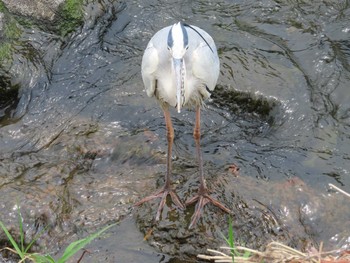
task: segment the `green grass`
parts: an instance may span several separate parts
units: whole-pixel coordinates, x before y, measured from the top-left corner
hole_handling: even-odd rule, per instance
[[[235,261],[235,256],[237,256],[245,258],[249,258],[251,254],[249,251],[241,252],[239,252],[236,248],[235,244],[233,226],[232,219],[230,216],[229,220],[228,237],[226,237],[222,234],[223,237],[227,244],[230,248],[230,254],[232,258],[232,262],[234,263]]]
[[[24,262],[26,260],[30,260],[36,263],[63,263],[65,262],[83,248],[89,243],[93,240],[98,237],[104,232],[116,224],[110,225],[91,235],[87,237],[71,243],[65,250],[63,254],[59,259],[55,260],[52,256],[48,254],[34,253],[28,252],[32,246],[38,239],[46,229],[44,229],[35,236],[27,246],[24,241],[23,219],[19,208],[18,207],[19,229],[20,236],[17,242],[15,240],[3,223],[0,220],[0,226],[5,233],[10,243],[12,244],[13,248],[5,248],[17,254],[21,258],[21,262]]]

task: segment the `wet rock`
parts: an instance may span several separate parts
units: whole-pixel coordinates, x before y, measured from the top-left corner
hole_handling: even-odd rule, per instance
[[[35,235],[41,232],[40,237],[34,245],[33,250],[38,252],[47,251],[54,254],[74,241],[98,230],[102,225],[120,221],[131,212],[132,205],[136,200],[138,192],[142,192],[142,185],[135,182],[143,181],[143,177],[155,170],[154,166],[165,161],[160,159],[163,155],[150,146],[145,146],[144,141],[150,139],[150,134],[141,132],[133,137],[116,138],[114,132],[123,128],[112,125],[98,125],[87,120],[77,119],[62,132],[59,136],[48,142],[50,146],[44,155],[36,153],[28,154],[12,153],[7,157],[0,155],[0,182],[1,196],[10,198],[0,204],[1,219],[15,237],[19,237],[18,216],[16,208],[19,204],[24,222],[24,228],[27,244],[31,241]],[[135,172],[133,167],[143,165],[144,169]],[[7,239],[0,230],[0,241]],[[151,135],[154,144],[157,144],[157,138]],[[110,252],[107,257],[112,257]]]
[[[346,218],[337,219],[335,207],[342,206],[343,201],[339,198],[330,200],[318,194],[304,182],[298,178],[293,178],[284,182],[266,182],[258,181],[246,176],[233,176],[228,168],[227,172],[210,172],[207,177],[208,185],[211,189],[212,194],[232,210],[233,231],[236,245],[240,245],[255,249],[262,250],[272,241],[277,241],[304,251],[311,246],[317,247],[320,241],[318,234],[323,225],[335,224],[332,229],[322,230],[329,234],[329,238],[332,239],[332,233],[336,233],[339,229],[339,222],[344,223]],[[222,235],[227,236],[230,217],[219,209],[209,204],[204,208],[201,218],[195,227],[189,231],[188,226],[195,207],[189,206],[185,211],[177,210],[169,199],[159,222],[154,221],[159,199],[145,204],[135,210],[136,221],[146,240],[160,252],[185,260],[195,260],[198,253],[205,253],[208,248],[217,249],[221,246],[227,246]],[[174,176],[177,192],[181,200],[185,201],[196,192],[196,171],[190,169],[181,176]],[[336,238],[343,243],[348,233],[339,233]],[[160,186],[164,183],[161,177],[156,185]],[[206,171],[213,171],[211,166],[207,164]],[[332,245],[327,243],[327,249],[333,249]]]
[[[151,245],[156,247],[161,252],[186,260],[195,260],[198,253],[204,253],[207,248],[215,248],[226,244],[222,235],[227,236],[229,218],[230,216],[211,204],[207,204],[204,208],[200,219],[196,226],[192,229],[188,229],[194,209],[194,205],[189,206],[183,211],[174,207],[169,199],[162,214],[162,219],[158,222],[153,222],[158,206],[159,198],[157,200],[144,204],[135,211],[136,221],[139,227]],[[251,242],[256,246],[262,246],[267,236],[262,233],[267,231],[262,221],[260,214],[249,212],[243,200],[239,197],[235,197],[234,192],[230,192],[225,186],[231,173],[215,173],[211,172],[207,177],[207,182],[213,196],[234,212],[233,218],[235,227],[235,235],[245,237],[241,242]],[[187,200],[197,192],[198,185],[197,181],[198,177],[195,167],[182,172],[182,176],[174,176],[174,180],[177,184],[176,188],[179,196],[182,201]],[[253,234],[249,232],[253,226],[257,226],[255,235],[260,235],[262,239],[253,241]],[[207,165],[206,170],[211,170],[214,168]],[[163,184],[162,179],[159,179],[159,186]]]

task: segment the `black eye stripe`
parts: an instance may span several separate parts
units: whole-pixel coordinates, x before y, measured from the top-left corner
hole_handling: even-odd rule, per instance
[[[184,46],[185,47],[189,46],[188,45],[188,36],[187,31],[183,23],[181,21],[180,23],[183,34]]]
[[[185,49],[188,45],[188,34],[184,24],[181,22],[179,22],[182,30],[183,36],[183,45]],[[168,34],[167,44],[168,48],[171,48],[173,46],[174,42],[172,31],[173,27],[171,27]]]
[[[169,31],[168,36],[167,42],[168,48],[172,47],[173,45],[173,41],[174,43],[172,33],[172,26]]]

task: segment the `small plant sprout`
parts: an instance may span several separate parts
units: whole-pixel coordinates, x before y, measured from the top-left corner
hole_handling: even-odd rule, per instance
[[[232,262],[234,263],[235,261],[235,256],[246,258],[249,258],[250,254],[250,252],[249,251],[239,252],[236,246],[235,245],[234,235],[232,219],[230,216],[229,221],[228,236],[227,238],[222,234],[223,237],[230,249],[230,254],[232,258]]]
[[[24,238],[25,240],[25,235],[23,227],[23,218],[20,211],[20,207],[18,205],[14,208],[18,210],[19,230],[20,237],[17,243],[4,224],[0,220],[0,226],[3,231],[7,237],[13,248],[6,247],[6,249],[16,254],[21,258],[20,262],[24,262],[26,260],[30,260],[37,263],[64,263],[93,240],[100,236],[104,232],[113,226],[115,226],[117,223],[107,226],[101,230],[87,237],[71,243],[65,250],[63,254],[59,259],[55,260],[52,256],[48,254],[34,253],[28,252],[33,245],[47,228],[47,227],[42,230],[37,234],[34,237],[28,245],[25,245]]]

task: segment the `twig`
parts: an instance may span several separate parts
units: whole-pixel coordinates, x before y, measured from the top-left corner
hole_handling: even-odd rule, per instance
[[[82,254],[78,260],[77,263],[80,263],[86,252],[87,253],[91,253],[87,250],[85,248]]]
[[[321,263],[321,255],[323,246],[323,242],[321,242],[320,245],[318,253],[318,262]]]
[[[329,186],[334,189],[335,189],[345,195],[349,197],[350,197],[350,194],[343,190],[330,183],[329,182]]]
[[[228,256],[224,253],[216,250],[210,249],[206,249],[210,252],[220,254],[222,256],[226,257]]]
[[[278,242],[273,241],[267,246],[270,247],[274,250],[278,250],[285,251],[289,252],[295,255],[302,256],[300,257],[305,257],[307,256],[303,253],[290,247]]]
[[[263,256],[263,253],[256,250],[240,246],[236,246],[235,249],[236,250],[241,250],[249,252],[253,254],[260,255],[258,256]],[[219,248],[226,249],[230,249],[230,250],[233,248],[227,247],[221,247]]]

